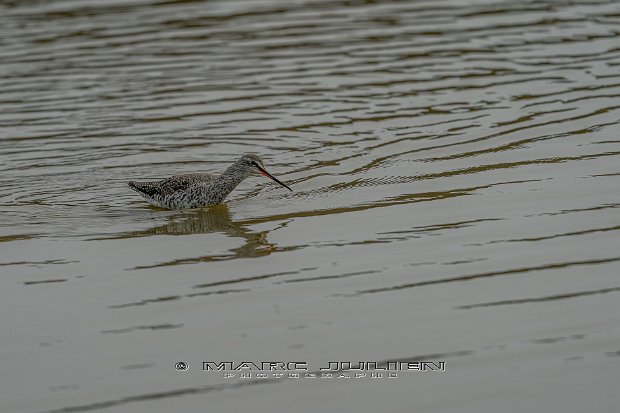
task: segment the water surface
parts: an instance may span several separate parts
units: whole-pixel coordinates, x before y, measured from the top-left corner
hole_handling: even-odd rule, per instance
[[[316,411],[319,399],[324,410],[370,412],[616,411],[618,404],[620,253],[618,248],[620,80],[619,3],[606,1],[281,1],[31,0],[0,3],[0,319],[2,323],[0,410],[10,412],[165,412]],[[293,193],[258,177],[244,182],[224,205],[193,211],[167,211],[150,207],[125,185],[127,180],[163,178],[176,173],[223,170],[243,152],[259,152],[271,172],[291,185]],[[445,360],[446,372],[402,373],[395,379],[309,379],[251,380],[202,372],[202,361],[306,361],[314,370],[333,361]],[[188,362],[189,371],[176,372],[175,362]]]

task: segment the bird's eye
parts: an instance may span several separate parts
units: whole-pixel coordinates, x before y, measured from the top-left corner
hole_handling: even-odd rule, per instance
[[[256,162],[255,161],[251,161],[250,164],[254,166],[258,166]]]

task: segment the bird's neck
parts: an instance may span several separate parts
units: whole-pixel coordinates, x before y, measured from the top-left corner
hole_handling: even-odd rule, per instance
[[[217,178],[212,185],[210,191],[215,202],[220,203],[246,178],[245,174],[240,173],[233,167],[236,165],[233,165],[225,170],[224,173]]]

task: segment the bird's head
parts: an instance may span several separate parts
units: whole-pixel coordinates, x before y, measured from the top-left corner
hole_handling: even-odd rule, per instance
[[[255,175],[261,175],[266,177],[274,181],[284,187],[292,191],[292,189],[265,170],[263,162],[259,156],[255,154],[247,153],[242,156],[237,162],[242,169],[248,176]]]

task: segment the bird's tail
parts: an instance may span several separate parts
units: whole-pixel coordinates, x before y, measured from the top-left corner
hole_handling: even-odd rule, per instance
[[[154,184],[151,182],[141,182],[129,181],[128,184],[129,187],[139,193],[143,195],[151,196],[154,194],[155,190]]]
[[[132,189],[136,191],[139,191],[138,184],[134,181],[129,181],[128,184],[128,186]]]

